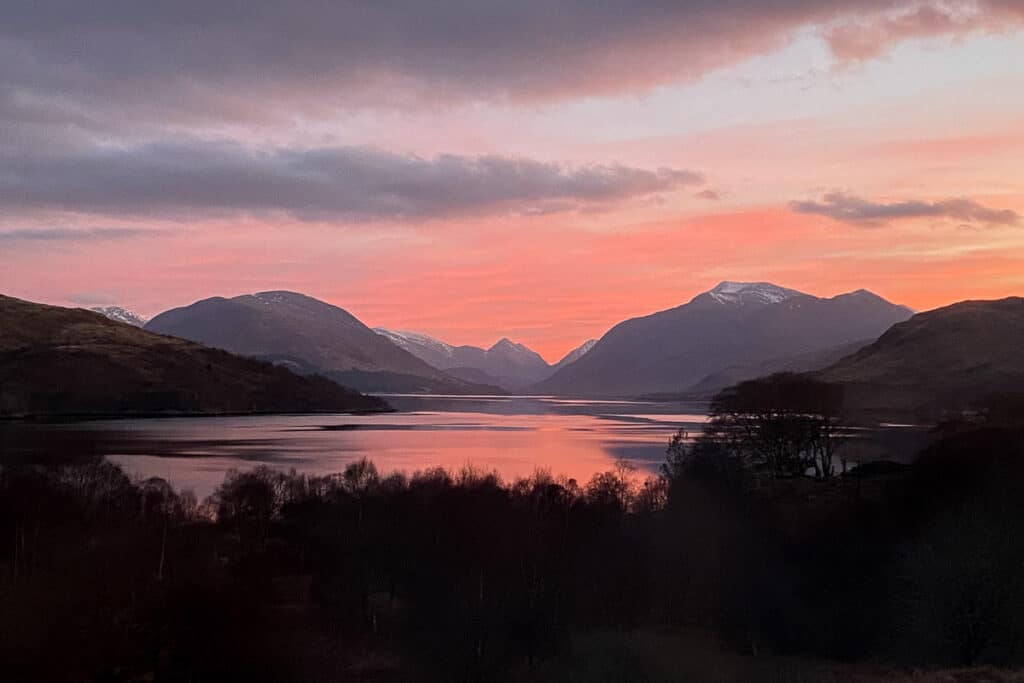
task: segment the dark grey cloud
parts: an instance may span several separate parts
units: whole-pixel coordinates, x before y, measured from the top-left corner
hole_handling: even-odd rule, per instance
[[[174,215],[245,212],[285,212],[301,218],[333,220],[427,219],[499,211],[539,212],[592,207],[612,202],[650,196],[703,182],[699,172],[666,168],[650,170],[618,165],[588,165],[573,167],[527,159],[492,156],[471,157],[451,155],[423,158],[358,147],[254,150],[232,142],[190,142],[90,147],[59,154],[50,151],[34,155],[27,151],[0,156],[0,205],[16,211],[44,210],[112,215]]]
[[[421,159],[358,149],[250,151],[237,145],[184,142],[137,144],[140,140],[173,140],[177,136],[230,135],[250,123],[334,115],[339,108],[444,106],[471,101],[534,102],[636,91],[693,78],[786,43],[799,29],[815,23],[837,51],[861,58],[903,38],[984,26],[986,21],[944,21],[948,0],[575,0],[508,2],[504,0],[382,0],[375,2],[312,0],[153,0],[7,0],[0,15],[0,210],[49,209],[115,214],[200,211],[279,210],[302,216],[373,218],[427,218],[499,208],[545,213],[668,191],[696,180],[691,172],[602,165],[574,168],[502,157]],[[1024,16],[1019,0],[979,0],[977,16],[1013,20]],[[939,7],[894,23],[888,19],[894,7]]]
[[[49,227],[51,228],[23,228],[0,230],[0,242],[69,242],[115,240],[164,234],[162,230],[140,229],[123,227],[99,228]]]
[[[870,227],[883,225],[890,221],[912,218],[943,218],[990,225],[1017,225],[1021,217],[1013,210],[990,208],[967,198],[957,198],[935,201],[909,200],[889,203],[875,202],[840,192],[833,192],[825,195],[821,201],[795,201],[790,203],[790,207],[794,212],[825,216],[843,222]]]
[[[783,44],[809,23],[840,28],[826,36],[845,51],[875,35],[874,53],[902,37],[970,29],[986,22],[914,21],[911,29],[888,28],[878,37],[875,28],[894,8],[928,6],[941,15],[950,5],[967,4],[1003,22],[1024,16],[1019,0],[979,0],[972,2],[925,0],[563,0],[559,2],[484,0],[330,2],[326,0],[184,0],[141,2],[126,0],[12,0],[5,2],[0,31],[0,107],[10,119],[63,118],[81,125],[94,125],[113,117],[246,119],[271,115],[276,110],[385,102],[396,103],[505,98],[516,100],[556,99],[631,91],[691,78]]]

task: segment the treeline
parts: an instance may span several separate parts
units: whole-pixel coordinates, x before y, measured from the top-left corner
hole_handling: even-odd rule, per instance
[[[822,431],[837,428],[825,410],[746,411],[733,400],[722,403],[704,437],[674,439],[661,474],[644,479],[625,465],[581,483],[540,472],[511,482],[475,469],[381,475],[369,461],[353,463],[337,476],[318,477],[261,468],[229,474],[213,496],[202,503],[156,479],[134,482],[105,460],[8,464],[0,472],[0,664],[5,680],[307,681],[328,680],[561,680],[581,633],[683,633],[754,658],[775,655],[932,667],[984,663],[1012,666],[1024,660],[1024,539],[1019,532],[1024,513],[1024,430],[1010,420],[946,426],[912,467],[881,463],[828,471],[820,465]],[[638,662],[625,680],[656,680]],[[783,439],[770,421],[790,424]]]

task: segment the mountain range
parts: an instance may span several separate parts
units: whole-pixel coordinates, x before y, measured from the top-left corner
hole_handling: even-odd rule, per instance
[[[300,373],[320,373],[344,385],[365,391],[388,392],[473,393],[501,393],[500,389],[458,379],[427,363],[373,331],[344,309],[298,293],[283,291],[269,291],[229,298],[213,297],[161,313],[148,322],[144,329],[190,340],[241,355],[265,360],[284,365]]]
[[[597,342],[591,339],[570,352],[554,366],[547,363],[539,354],[522,344],[503,338],[487,349],[468,345],[455,346],[421,333],[394,330],[378,327],[374,331],[431,365],[466,381],[496,385],[508,391],[516,392],[547,378],[557,369],[574,361],[586,353]]]
[[[369,327],[344,309],[295,292],[269,291],[229,298],[213,297],[161,313],[146,324],[146,330],[180,337],[249,357],[272,361],[302,373],[318,373],[362,391],[406,393],[539,393],[559,395],[633,396],[660,393],[707,395],[738,381],[777,371],[810,371],[824,367],[875,339],[892,324],[906,319],[913,313],[864,290],[825,299],[768,283],[724,282],[679,307],[617,324],[599,340],[589,340],[553,365],[524,345],[504,337],[489,348],[451,344],[421,333]]]
[[[282,367],[237,356],[188,341],[155,334],[87,310],[56,307],[0,296],[0,416],[51,415],[203,414],[324,411],[341,412],[387,409],[387,404],[378,398],[358,394],[320,376],[299,376]]]
[[[875,338],[892,325],[907,319],[914,313],[863,289],[825,299],[769,283],[724,282],[675,308],[621,322],[608,331],[588,353],[528,390],[538,393],[590,396],[632,396],[655,393],[707,393],[731,382],[727,379],[716,381],[714,376],[731,373],[738,378],[757,376],[803,356],[812,360],[817,353],[829,360]]]
[[[516,392],[592,396],[684,395],[708,396],[736,382],[777,372],[808,372],[824,380],[843,384],[854,407],[896,411],[972,405],[995,393],[1019,391],[1023,383],[1024,298],[963,302],[917,315],[862,289],[825,299],[768,283],[724,282],[678,307],[618,323],[598,341],[589,340],[553,366],[527,347],[504,338],[489,348],[451,345],[423,334],[370,328],[343,309],[297,293],[278,291],[204,300],[157,315],[143,329],[115,320],[128,317],[124,309],[109,306],[100,312],[52,307],[0,296],[0,413],[157,411],[202,412],[344,409],[374,409],[374,401],[320,378],[297,376],[320,374],[340,384],[377,392],[484,393]]]

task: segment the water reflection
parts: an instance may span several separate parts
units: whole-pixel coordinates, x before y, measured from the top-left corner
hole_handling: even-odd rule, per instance
[[[4,457],[36,457],[106,456],[137,476],[162,476],[179,488],[193,489],[200,496],[208,495],[230,468],[248,468],[258,463],[319,474],[341,471],[347,463],[368,456],[384,471],[401,470],[408,472],[434,466],[456,469],[468,464],[497,471],[506,478],[529,474],[539,467],[585,481],[596,472],[607,469],[618,459],[627,459],[652,472],[662,462],[666,441],[681,426],[697,432],[706,419],[701,404],[574,400],[536,397],[389,396],[388,400],[401,412],[381,415],[313,415],[140,419],[64,423],[8,424],[0,427]]]
[[[663,460],[666,442],[681,426],[698,435],[706,421],[705,404],[672,402],[600,401],[538,397],[388,396],[399,412],[379,415],[311,415],[142,419],[57,423],[0,423],[0,459],[45,458],[50,462],[107,456],[134,475],[167,477],[176,487],[191,489],[199,496],[209,495],[230,468],[246,469],[262,463],[278,468],[325,474],[341,471],[347,463],[367,456],[383,471],[412,471],[437,466],[454,469],[469,465],[498,472],[505,478],[529,475],[539,467],[586,482],[595,472],[607,470],[620,458],[653,472]],[[909,461],[925,444],[927,431],[912,425],[883,424],[873,428],[852,430],[839,456],[850,464],[879,459]]]

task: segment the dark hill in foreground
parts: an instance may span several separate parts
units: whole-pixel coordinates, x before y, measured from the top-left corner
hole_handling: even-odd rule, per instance
[[[114,415],[160,413],[209,414],[258,412],[359,411],[387,409],[386,402],[345,388],[323,377],[296,375],[285,368],[237,356],[191,342],[159,335],[108,319],[95,312],[37,304],[0,295],[0,415]]]
[[[919,412],[933,412],[938,409],[960,409],[991,401],[992,397],[1024,391],[1024,298],[1014,297],[993,301],[967,301],[915,315],[911,319],[894,325],[873,343],[816,374],[821,379],[846,385],[848,400],[875,410],[913,410]]]

